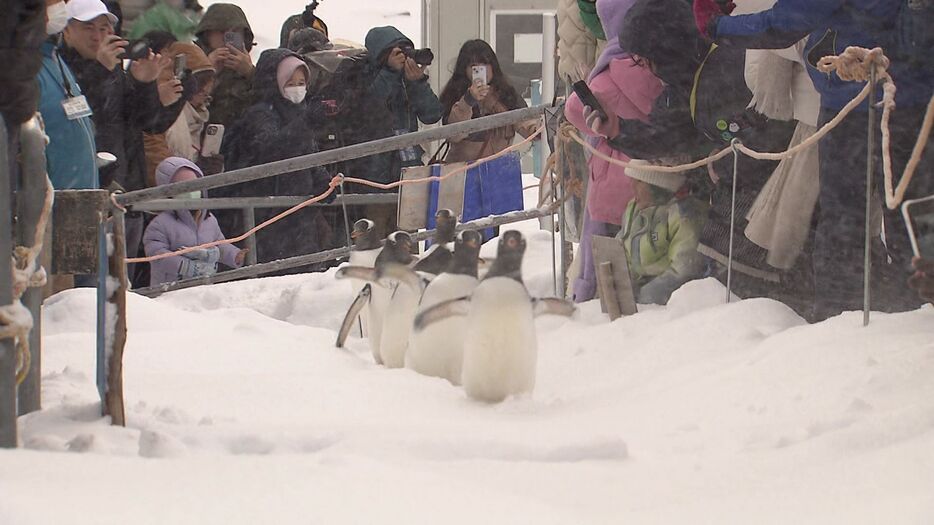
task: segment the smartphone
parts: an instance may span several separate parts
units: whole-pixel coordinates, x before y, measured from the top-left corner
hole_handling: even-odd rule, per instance
[[[913,251],[916,257],[934,258],[934,195],[923,198],[905,201],[902,205],[902,213],[905,221]]]
[[[229,45],[238,49],[241,51],[245,52],[245,45],[243,33],[239,31],[227,31],[224,35],[224,39],[225,45]]]
[[[201,157],[213,157],[219,154],[223,139],[225,126],[218,124],[209,124],[205,129],[205,134],[202,143],[202,147],[200,153]]]
[[[472,66],[472,82],[475,83],[479,80],[482,84],[486,85],[488,82],[487,70],[486,66],[480,65],[482,66]]]
[[[187,63],[187,55],[183,54],[179,54],[174,57],[174,73],[176,78],[181,81],[185,80],[186,75]]]
[[[586,82],[582,80],[573,83],[573,90],[578,96],[584,105],[590,107],[595,110],[605,123],[608,119],[608,115],[590,89]]]

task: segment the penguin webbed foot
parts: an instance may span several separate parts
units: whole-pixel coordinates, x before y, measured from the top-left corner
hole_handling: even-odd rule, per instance
[[[553,298],[537,298],[533,300],[533,316],[536,318],[543,315],[553,315],[573,318],[576,314],[578,310],[575,304],[565,299]]]
[[[372,293],[371,285],[368,283],[360,291],[347,311],[340,327],[335,345],[338,348],[343,348],[347,338],[354,324],[360,313],[369,301]]]
[[[468,315],[470,310],[470,297],[462,297],[442,302],[419,313],[416,317],[413,324],[414,330],[420,331],[430,325],[451,317]]]

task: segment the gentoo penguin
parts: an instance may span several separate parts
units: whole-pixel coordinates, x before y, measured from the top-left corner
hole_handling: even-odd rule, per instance
[[[455,385],[460,385],[463,356],[463,345],[468,326],[466,317],[452,317],[433,324],[411,334],[409,350],[406,354],[406,367],[425,375],[445,378]],[[459,234],[455,241],[453,257],[447,269],[431,281],[422,294],[418,309],[419,313],[446,301],[470,296],[478,284],[478,262],[482,238],[477,231],[464,231]]]
[[[382,241],[379,237],[373,221],[364,218],[355,222],[351,234],[351,238],[354,242],[349,259],[349,265],[358,267],[373,268],[376,260],[382,248]],[[352,296],[356,302],[364,287],[371,286],[367,282],[357,279],[350,279]],[[359,312],[361,335],[365,337],[368,332],[368,308],[360,307]],[[367,291],[367,297],[363,299],[364,303],[368,300],[370,291]]]
[[[423,331],[427,326],[454,315],[467,316],[468,329],[464,342],[462,381],[466,393],[471,398],[487,402],[499,402],[511,395],[531,392],[535,386],[537,358],[537,342],[533,317],[543,314],[572,316],[575,310],[574,304],[558,299],[531,299],[521,279],[521,264],[527,244],[519,231],[507,231],[500,237],[497,256],[490,270],[468,298],[450,300],[426,310],[417,316],[414,327],[415,331]]]
[[[370,281],[369,298],[359,296],[346,314],[337,338],[337,346],[342,347],[356,317],[364,306],[368,307],[368,337],[374,358],[378,364],[384,364],[380,348],[384,317],[396,283],[392,282],[381,282],[380,278],[385,268],[393,264],[408,265],[413,261],[414,257],[411,253],[414,242],[408,233],[401,231],[393,232],[386,240],[383,249],[377,257],[373,268],[350,266],[342,267],[336,274],[336,278],[353,278]]]
[[[456,226],[456,216],[449,210],[443,209],[436,212],[436,227],[433,237],[433,247],[411,268],[420,279],[416,280],[394,277],[399,274],[387,265],[376,278],[383,280],[389,279],[391,283],[396,283],[384,317],[380,345],[380,352],[384,366],[391,368],[400,368],[405,366],[405,356],[408,350],[413,323],[422,293],[429,281],[446,269],[453,257],[449,247],[454,238]],[[399,272],[406,270],[394,265]]]

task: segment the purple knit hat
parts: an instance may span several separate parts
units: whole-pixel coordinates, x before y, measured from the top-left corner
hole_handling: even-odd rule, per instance
[[[596,0],[596,9],[607,38],[607,45],[598,59],[588,78],[590,80],[608,68],[610,63],[613,59],[622,58],[628,56],[629,52],[621,48],[618,41],[619,32],[622,27],[624,19],[630,8],[635,4],[636,0]]]

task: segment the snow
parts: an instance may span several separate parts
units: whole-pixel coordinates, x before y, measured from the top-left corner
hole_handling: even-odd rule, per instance
[[[21,450],[0,451],[0,524],[9,525],[47,524],[250,523],[928,523],[934,516],[934,327],[931,308],[895,315],[875,314],[869,328],[861,328],[861,314],[854,312],[811,326],[780,303],[762,299],[724,303],[725,289],[712,279],[687,284],[669,303],[610,323],[596,302],[584,303],[577,319],[544,317],[537,320],[538,374],[535,392],[494,405],[475,402],[444,380],[375,366],[365,341],[351,336],[347,352],[332,347],[343,312],[352,300],[349,283],[335,280],[332,272],[261,279],[174,292],[154,300],[130,295],[125,374],[128,428],[111,427],[100,415],[94,379],[94,293],[75,289],[52,297],[43,310],[43,411],[20,418]],[[517,225],[530,239],[523,271],[533,296],[551,294],[551,238],[532,221]]]

